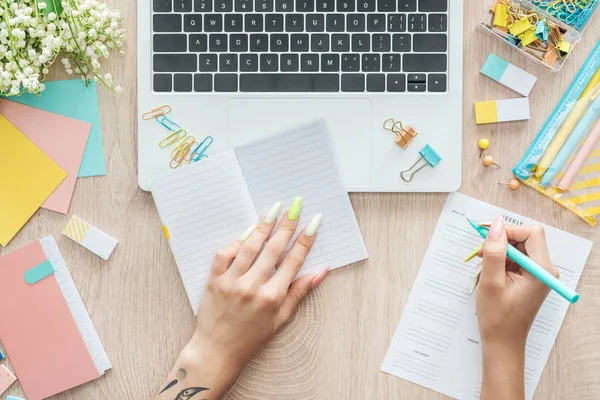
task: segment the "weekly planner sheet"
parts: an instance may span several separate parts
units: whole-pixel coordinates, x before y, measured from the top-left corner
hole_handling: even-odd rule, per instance
[[[282,215],[296,197],[300,196],[304,199],[298,226],[305,227],[316,214],[323,214],[323,220],[315,243],[299,275],[318,273],[327,267],[334,269],[366,259],[368,255],[347,193],[342,181],[331,143],[324,123],[317,122],[211,156],[206,159],[175,171],[152,182],[152,192],[194,312],[196,312],[216,251],[227,246],[252,225],[274,204],[279,201],[283,203]]]
[[[478,263],[478,258],[467,263],[462,262],[483,240],[468,223],[467,218],[480,222],[490,222],[500,214],[507,224],[519,225],[536,223],[535,221],[454,192],[448,197],[405,309],[382,366],[383,371],[458,399],[470,399],[479,398],[481,390],[481,343],[475,307],[475,293],[469,294],[471,285]],[[541,308],[531,328],[526,347],[525,380],[527,400],[532,398],[570,304],[555,292],[551,292]],[[560,272],[560,279],[572,288],[576,288],[592,247],[592,242],[548,226],[544,225],[551,259]]]

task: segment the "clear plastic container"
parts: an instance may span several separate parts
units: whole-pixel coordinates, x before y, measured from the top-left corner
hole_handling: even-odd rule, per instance
[[[573,21],[571,26],[561,21],[544,11],[541,7],[546,9],[556,2],[549,0],[495,0],[490,3],[490,6],[482,17],[479,24],[480,29],[504,43],[507,46],[519,52],[520,54],[551,71],[558,72],[569,57],[574,48],[581,39],[583,30],[587,27],[595,12],[598,8],[599,0],[590,0],[589,7],[585,14],[586,18],[580,18]],[[540,49],[536,50],[520,45],[519,40],[508,32],[503,32],[508,29],[494,24],[495,8],[498,3],[509,4],[509,3],[521,5],[525,10],[533,10],[541,17],[548,21],[548,24],[555,26],[560,30],[563,42],[568,43],[569,51],[561,53],[553,50],[550,44],[540,40]],[[543,49],[545,43],[548,51],[544,53]],[[579,31],[574,26],[580,27]],[[530,25],[533,29],[536,26]]]

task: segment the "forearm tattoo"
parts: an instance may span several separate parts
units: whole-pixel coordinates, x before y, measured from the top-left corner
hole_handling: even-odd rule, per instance
[[[196,395],[201,392],[209,390],[208,388],[200,387],[193,387],[182,390],[174,400],[187,400],[192,399]],[[187,374],[187,370],[180,368],[177,372],[176,376],[177,378],[170,382],[159,394],[161,394],[174,386],[186,378]]]

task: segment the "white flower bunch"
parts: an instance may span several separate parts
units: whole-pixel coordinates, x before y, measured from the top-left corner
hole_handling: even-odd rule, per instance
[[[121,92],[121,87],[115,85],[111,74],[101,74],[100,59],[109,57],[113,49],[122,55],[125,36],[125,32],[120,26],[122,19],[120,12],[111,10],[104,4],[94,0],[58,0],[0,0],[0,95],[7,96],[20,94],[26,92],[37,94],[44,90],[43,82],[49,67],[55,60],[61,50],[65,56],[61,61],[68,74],[80,74],[86,82],[94,80],[115,91]]]

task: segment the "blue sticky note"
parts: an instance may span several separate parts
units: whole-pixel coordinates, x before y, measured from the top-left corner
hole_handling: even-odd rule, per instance
[[[8,98],[9,100],[61,115],[91,123],[92,127],[84,153],[78,176],[83,177],[105,175],[105,168],[97,88],[96,82],[92,82],[88,88],[81,79],[46,82],[46,87],[39,97],[31,94],[25,94]]]
[[[40,264],[33,268],[26,271],[24,275],[24,279],[27,284],[32,285],[49,276],[55,272],[54,268],[52,264],[48,259]]]
[[[9,396],[6,397],[6,400],[27,400],[19,397],[9,395]]]
[[[509,62],[499,57],[492,53],[490,53],[480,72],[484,75],[496,81],[500,81],[509,64]]]

